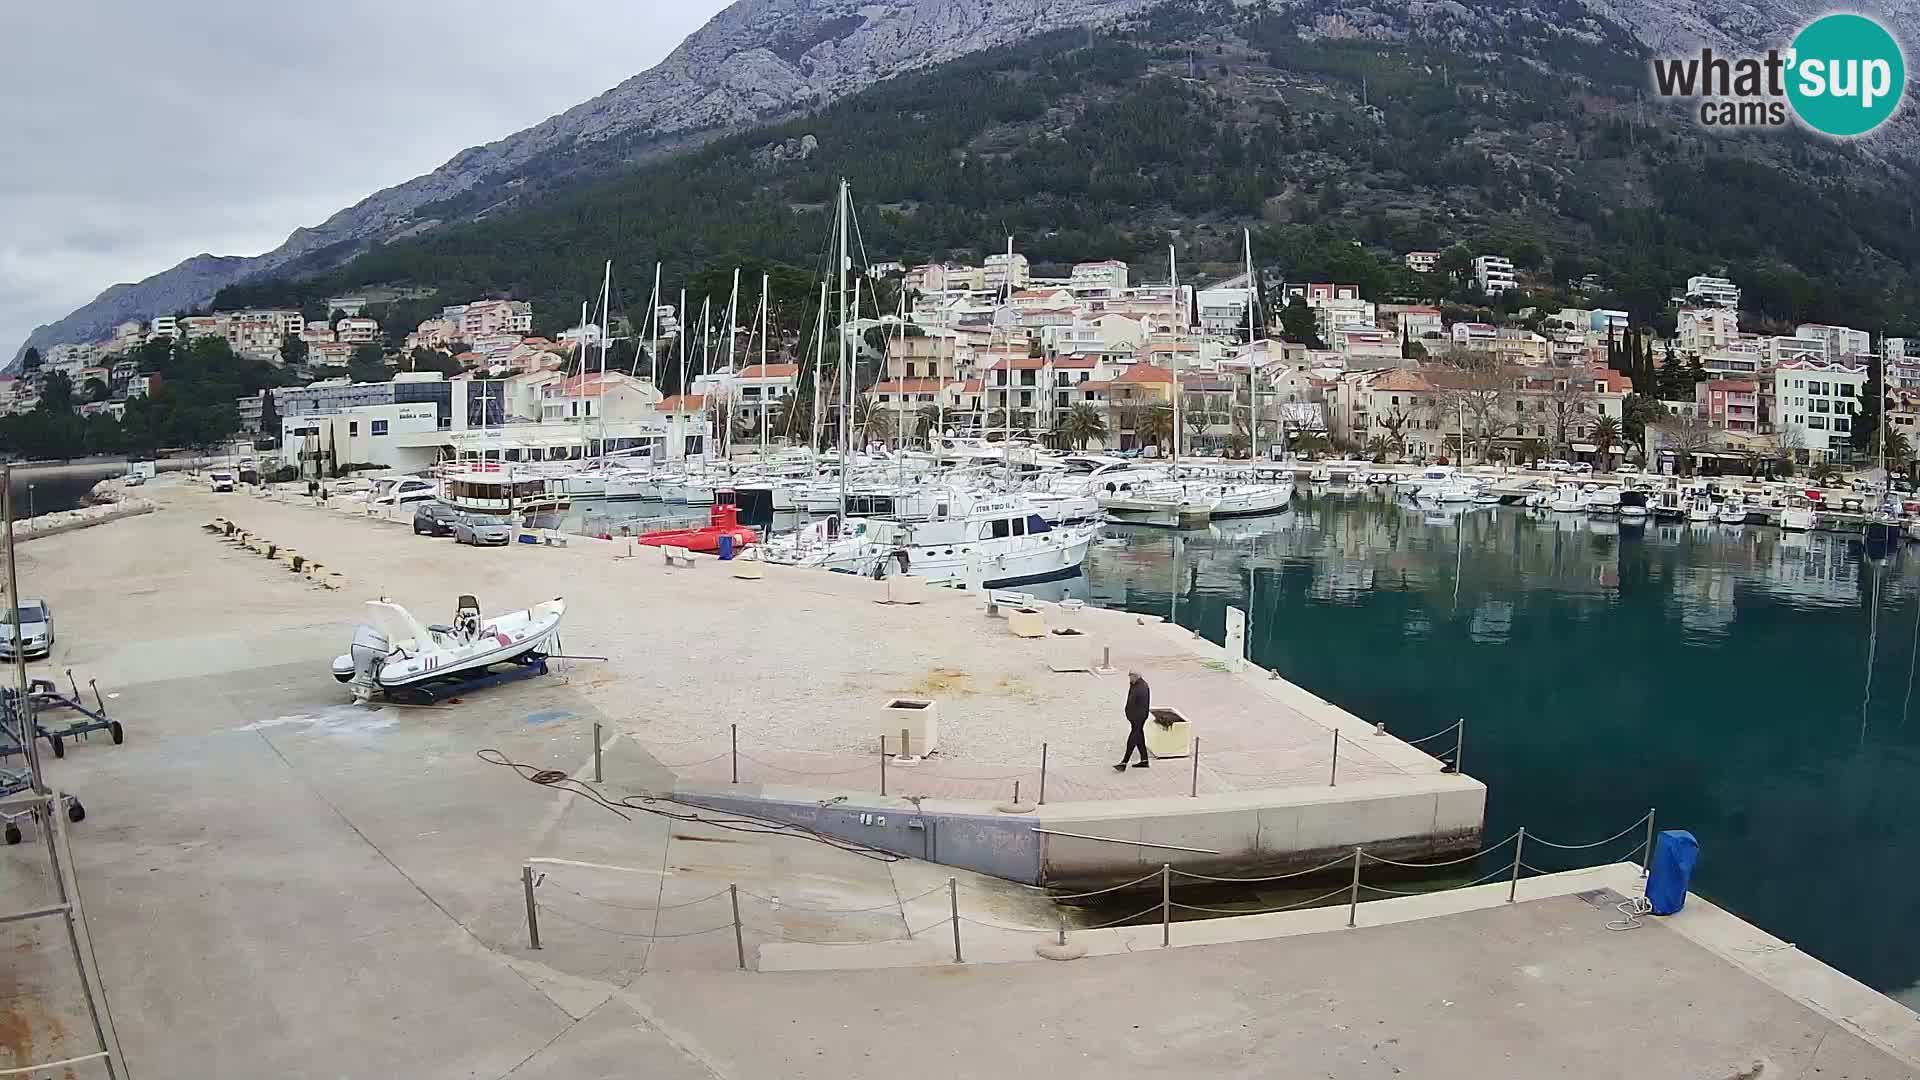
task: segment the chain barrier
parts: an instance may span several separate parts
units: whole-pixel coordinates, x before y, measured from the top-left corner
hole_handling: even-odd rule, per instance
[[[1334,867],[1350,863],[1355,856],[1348,854],[1318,866],[1283,874],[1259,877],[1220,877],[1201,874],[1175,869],[1169,871],[1175,876],[1214,883],[1247,884],[1270,882],[1305,876],[1321,872]],[[1155,877],[1160,875],[1149,875]]]
[[[1427,736],[1418,739],[1408,740],[1404,739],[1398,740],[1408,746],[1417,746],[1457,731],[1464,721],[1456,721],[1455,723]]]
[[[627,905],[593,898],[556,884],[553,888],[592,904],[613,909],[648,912],[668,911],[694,906],[727,896],[729,890],[723,889],[698,899],[677,904],[647,905]]]
[[[1457,885],[1450,885],[1436,889],[1407,891],[1390,889],[1362,882],[1359,889],[1399,897],[1428,895],[1481,885],[1512,873],[1512,863],[1506,863],[1487,874],[1468,882]]]
[[[951,917],[944,917],[918,930],[910,929],[902,936],[864,940],[821,940],[794,936],[778,926],[773,927],[772,932],[784,940],[795,943],[822,946],[850,946],[880,944],[900,941],[917,940],[929,931],[948,925],[951,921]],[[760,929],[757,925],[751,928]]]
[[[1307,907],[1349,892],[1349,886],[1343,886],[1330,892],[1309,899],[1278,907],[1253,911],[1174,903],[1170,903],[1171,908],[1191,911],[1225,915],[1256,915],[1277,913]],[[1352,860],[1349,855],[1343,862]]]
[[[1071,894],[1063,894],[1047,893],[1047,898],[1055,901],[1081,899],[1116,892],[1160,877],[1160,872],[1155,871],[1128,882],[1097,890]],[[1044,892],[1045,886],[1026,886]],[[972,889],[973,886],[963,886]]]
[[[1474,861],[1513,842],[1521,834],[1517,831],[1497,843],[1483,847],[1477,852],[1451,860],[1427,863],[1414,863],[1397,861],[1363,852],[1363,857],[1371,862],[1402,868],[1420,870],[1442,868]],[[1529,833],[1529,840],[1537,839]]]
[[[1621,831],[1603,840],[1588,844],[1568,845],[1554,843],[1529,834],[1528,838],[1529,842],[1536,842],[1550,848],[1561,850],[1585,850],[1606,845],[1623,837],[1646,825],[1653,815],[1649,812]]]
[[[763,896],[746,890],[740,890],[738,895],[756,900],[773,908],[820,913],[843,914],[861,914],[890,909],[920,900],[937,892],[946,891],[947,886],[942,884],[917,895],[866,908],[844,909],[805,905]],[[727,895],[726,889],[715,895]]]
[[[617,937],[636,940],[668,940],[701,936],[719,931],[734,928],[730,922],[717,927],[685,933],[668,934],[625,931],[608,927],[572,916],[555,907],[543,906],[540,910],[543,915],[553,915],[568,923]]]

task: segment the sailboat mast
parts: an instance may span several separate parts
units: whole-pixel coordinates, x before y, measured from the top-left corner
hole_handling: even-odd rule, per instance
[[[770,274],[763,273],[760,320],[761,324],[761,346],[760,363],[762,379],[767,379],[767,368],[769,332],[769,293]],[[764,466],[768,449],[767,438],[768,418],[766,389],[764,381],[758,403],[760,408],[759,426],[760,432],[760,456]]]
[[[825,337],[829,284],[824,278],[821,283],[816,335],[815,368],[813,383],[813,399],[810,419],[812,428],[809,448],[816,461],[820,446],[823,421],[822,396],[824,377]]]
[[[946,371],[939,354],[939,338],[933,342],[933,354],[939,385],[936,401],[937,419],[935,436],[944,436],[944,416],[946,381]],[[939,324],[942,334],[946,334],[947,322],[947,287],[944,260],[940,267],[941,283],[940,319]],[[928,447],[931,454],[934,449],[934,436],[930,436]],[[935,453],[932,468],[938,469],[940,461]]]
[[[684,324],[686,313],[686,292],[683,287],[679,292],[679,303],[678,312],[679,320],[676,341],[679,363],[679,373],[677,392],[681,402],[681,416],[685,418],[688,389],[687,382],[687,349],[688,329]],[[685,426],[683,421],[681,433],[682,460],[684,460],[686,442],[685,435]]]
[[[1171,471],[1176,478],[1182,435],[1182,390],[1179,379],[1180,365],[1180,347],[1185,335],[1185,313],[1180,301],[1180,291],[1177,273],[1177,259],[1174,245],[1169,244],[1170,285],[1171,290],[1170,303],[1174,310],[1170,325],[1172,331],[1172,353],[1170,363],[1172,378],[1172,406],[1173,428],[1171,443],[1172,462]]]
[[[651,350],[649,354],[650,362],[650,378],[657,384],[658,380],[659,338],[659,310],[661,303],[661,264],[656,261],[656,273],[650,303]],[[637,354],[634,373],[637,377]]]
[[[1010,446],[1013,421],[1012,397],[1014,380],[1011,356],[1006,357],[1007,369],[1007,388],[1003,395],[1004,402],[1003,417],[1005,424],[1002,448],[1003,471],[1011,472]],[[1011,306],[1013,295],[1013,237],[1010,233],[1007,238],[1005,272],[1004,277],[1007,304]],[[1010,351],[1013,336],[1009,330],[1007,342]]]
[[[611,260],[607,260],[603,274],[601,359],[598,383],[600,390],[601,405],[604,407],[605,378],[611,334],[610,290],[611,278]],[[604,408],[597,418],[597,427],[600,434],[598,454],[605,454]]]
[[[1258,460],[1259,388],[1254,344],[1257,337],[1256,318],[1256,291],[1249,230],[1243,230],[1247,281],[1247,302],[1249,333],[1248,352],[1250,401],[1249,446],[1249,461]]]
[[[848,475],[851,463],[851,397],[848,373],[848,331],[847,282],[850,259],[849,246],[849,203],[847,183],[844,177],[839,184],[838,205],[838,256],[839,320],[838,376],[843,404],[840,420],[840,446],[839,523],[843,530],[846,522]]]

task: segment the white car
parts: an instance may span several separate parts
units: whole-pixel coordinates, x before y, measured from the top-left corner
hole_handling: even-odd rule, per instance
[[[230,492],[234,490],[235,484],[234,474],[230,470],[218,469],[209,472],[208,477],[211,490],[215,492]]]

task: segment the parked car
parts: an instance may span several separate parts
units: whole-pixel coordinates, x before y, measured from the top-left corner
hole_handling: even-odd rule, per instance
[[[24,599],[12,612],[0,608],[0,657],[13,658],[14,618],[18,619],[22,654],[28,658],[49,656],[55,639],[53,617],[49,606],[43,599]]]
[[[433,501],[418,503],[413,520],[413,530],[416,535],[445,536],[453,535],[455,526],[462,516],[459,511],[444,503]]]
[[[223,469],[217,469],[209,472],[208,477],[211,490],[215,492],[230,492],[234,490],[235,484],[235,478],[232,471]]]
[[[510,524],[505,520],[489,516],[468,513],[458,515],[453,526],[453,538],[458,543],[478,546],[505,545],[511,542],[513,530]]]

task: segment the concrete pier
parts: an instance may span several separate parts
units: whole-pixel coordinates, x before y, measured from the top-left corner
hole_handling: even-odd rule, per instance
[[[1062,692],[1038,653],[1002,687],[987,660],[1048,639],[1016,639],[979,611],[884,605],[825,575],[737,582],[716,562],[672,572],[615,544],[475,551],[333,512],[202,493],[167,481],[149,486],[161,511],[22,547],[22,585],[50,598],[61,619],[56,657],[35,672],[97,677],[128,740],[79,742],[48,768],[55,783],[87,798],[88,818],[72,829],[76,871],[112,1017],[133,1075],[202,1077],[835,1078],[1036,1073],[1065,1077],[1244,1075],[1250,1069],[1347,1076],[1912,1076],[1920,1064],[1920,1022],[1898,1005],[1705,903],[1627,933],[1606,929],[1636,881],[1631,867],[1521,880],[1511,905],[1498,883],[1430,897],[1361,901],[1352,930],[1345,907],[1230,920],[1151,925],[1067,931],[1090,955],[1066,964],[1034,958],[1059,916],[1040,891],[916,858],[888,860],[642,798],[672,788],[830,809],[866,798],[894,830],[900,775],[980,793],[924,796],[917,807],[1054,830],[1220,850],[1282,836],[1293,855],[1418,829],[1409,800],[1462,808],[1485,794],[1423,754],[1262,674],[1215,671],[1217,651],[1125,618],[1113,630],[1115,657],[1140,656],[1164,701],[1203,706],[1199,799],[1187,758],[1115,775],[1118,678],[1077,673]],[[427,618],[469,591],[491,612],[556,591],[579,604],[563,635],[568,652],[616,657],[436,708],[353,708],[325,670],[370,595],[391,594]],[[0,1069],[82,1053],[90,1036],[62,943],[26,923],[0,927]],[[884,802],[866,735],[876,701],[920,688],[945,692],[953,764],[890,769]],[[1007,738],[1002,716],[1024,721],[1071,786],[1030,813],[1001,813],[1027,742]],[[218,515],[341,569],[337,591],[200,529]],[[753,755],[792,771],[858,763],[853,779],[764,771],[740,783],[685,774],[728,763],[727,724],[783,746]],[[606,799],[633,798],[621,814],[484,762],[476,750],[590,779],[599,724]],[[47,901],[34,844],[0,848],[0,898],[25,909]],[[530,948],[522,877],[534,881],[541,948]],[[1070,863],[1083,850],[1050,836],[1033,858]],[[956,628],[929,644],[914,629],[945,620]],[[1335,729],[1343,740],[1338,777],[1326,776]],[[713,658],[737,653],[762,659],[731,668]],[[1208,790],[1212,738],[1225,744]],[[828,625],[863,628],[814,642]]]

